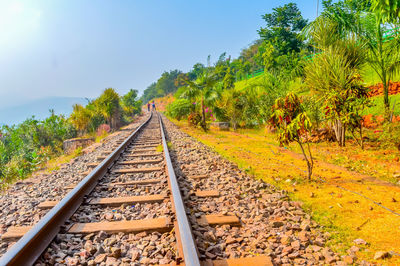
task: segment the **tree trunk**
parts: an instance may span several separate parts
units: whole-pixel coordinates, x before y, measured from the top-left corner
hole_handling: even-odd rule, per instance
[[[389,86],[390,86],[389,82],[385,79],[383,82],[384,98],[385,116],[386,121],[389,122],[390,122],[390,110],[389,93]]]
[[[205,132],[206,130],[206,124],[205,111],[204,104],[204,100],[202,97],[201,104],[202,114],[202,118],[201,127],[202,127]]]
[[[346,129],[345,125],[343,125],[342,121],[338,120],[336,120],[332,126],[335,133],[336,139],[339,145],[339,146],[344,147],[345,145],[345,133]]]
[[[382,35],[383,35],[381,24],[381,17],[377,22],[377,33],[379,56],[379,61],[381,73],[381,80],[383,85],[384,99],[385,115],[385,119],[389,122],[390,111],[389,94],[389,82],[390,82],[388,73],[387,72],[386,67],[387,61],[385,64],[384,56],[384,52]]]
[[[312,176],[313,166],[313,159],[312,157],[310,147],[308,142],[307,144],[309,155],[310,158],[308,158],[301,141],[299,141],[301,140],[297,141],[301,149],[305,160],[306,160],[308,172],[308,180],[310,181]]]

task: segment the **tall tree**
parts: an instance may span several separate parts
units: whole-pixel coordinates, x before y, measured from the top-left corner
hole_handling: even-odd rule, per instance
[[[365,41],[369,48],[368,61],[371,66],[378,75],[383,85],[384,93],[384,100],[386,119],[390,121],[390,111],[389,90],[390,82],[395,74],[400,71],[400,41],[398,37],[399,35],[399,20],[397,16],[399,11],[399,5],[398,1],[388,0],[383,3],[380,1],[374,1],[373,10],[376,11],[365,18],[365,25],[362,36],[364,37]],[[390,39],[385,35],[389,26],[386,22],[390,22],[393,33],[397,37]]]
[[[290,3],[280,7],[274,8],[272,13],[263,15],[263,18],[268,26],[261,28],[258,32],[262,39],[271,43],[278,52],[278,55],[282,55],[287,54],[293,51],[299,52],[303,44],[301,38],[300,33],[307,24],[307,20],[303,18],[300,11],[295,3]]]

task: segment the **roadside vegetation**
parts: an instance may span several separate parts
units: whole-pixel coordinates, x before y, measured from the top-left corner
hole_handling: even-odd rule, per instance
[[[38,120],[32,117],[17,125],[5,125],[0,128],[0,186],[1,188],[18,179],[24,178],[33,172],[44,167],[48,161],[57,156],[63,155],[63,141],[71,138],[84,136],[103,137],[107,134],[132,121],[133,116],[141,112],[142,103],[137,97],[137,91],[131,90],[126,94],[121,97],[112,88],[108,88],[97,98],[93,100],[89,100],[86,106],[78,105],[74,105],[72,114],[68,117],[56,114],[50,109],[50,116],[43,120]],[[75,152],[72,156],[76,156],[80,153]],[[64,157],[67,158],[71,157],[71,155]],[[54,167],[52,162],[50,167]]]
[[[188,133],[237,163],[250,174],[272,183],[288,191],[293,199],[303,201],[315,219],[325,226],[332,234],[331,243],[344,253],[353,245],[360,249],[359,256],[371,261],[376,254],[384,255],[376,259],[388,258],[390,263],[399,263],[400,241],[393,229],[400,227],[398,208],[400,193],[400,122],[399,96],[400,92],[400,25],[398,1],[365,0],[361,1],[346,0],[334,1],[323,1],[323,12],[313,21],[305,20],[294,2],[274,8],[272,12],[264,15],[265,26],[258,30],[259,38],[241,52],[239,58],[232,58],[223,53],[213,64],[208,56],[206,65],[197,62],[188,73],[179,72],[173,79],[174,89],[163,89],[164,78],[173,76],[165,74],[147,89],[143,100],[148,101],[157,97],[156,102],[167,103],[164,110],[171,119]],[[221,132],[215,122],[229,122],[231,130]],[[365,240],[366,244],[359,245],[352,241],[358,238]]]

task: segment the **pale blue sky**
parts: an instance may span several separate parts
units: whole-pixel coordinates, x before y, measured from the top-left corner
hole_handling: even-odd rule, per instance
[[[11,105],[19,99],[23,100],[54,96],[97,97],[105,87],[115,87],[121,94],[132,88],[142,91],[166,70],[179,69],[187,71],[197,62],[205,62],[208,54],[215,60],[223,51],[237,58],[240,50],[259,37],[256,30],[265,25],[261,16],[272,11],[273,7],[280,6],[291,1],[265,0],[242,1],[224,0],[143,0],[139,1],[117,0],[0,0],[0,106]],[[314,19],[316,15],[316,0],[295,1],[306,19]]]

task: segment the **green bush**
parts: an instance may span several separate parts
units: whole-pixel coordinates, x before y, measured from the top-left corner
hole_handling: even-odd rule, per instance
[[[167,106],[167,113],[169,116],[178,120],[180,120],[187,117],[193,109],[194,108],[192,103],[187,99],[177,99],[172,103]]]
[[[47,118],[43,120],[38,120],[31,118],[18,125],[0,127],[0,186],[10,182],[15,179],[19,178],[23,178],[33,171],[39,169],[44,162],[48,161],[51,157],[62,153],[62,144],[65,139],[76,137],[76,131],[68,119],[61,115],[56,115],[51,110],[51,115]]]

